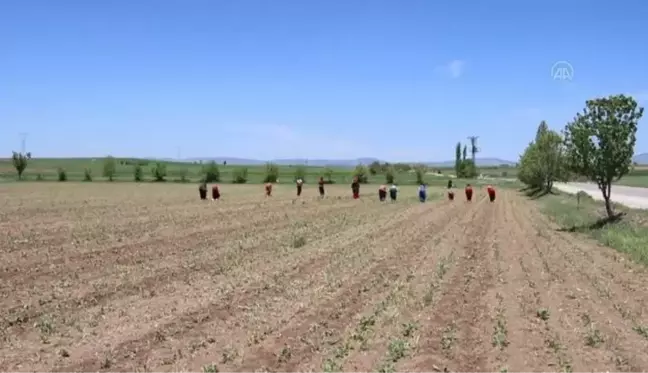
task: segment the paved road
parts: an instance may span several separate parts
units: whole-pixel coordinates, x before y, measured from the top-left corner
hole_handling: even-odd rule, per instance
[[[625,205],[632,208],[643,209],[648,209],[648,188],[647,188],[612,185],[612,201]],[[574,194],[579,191],[583,191],[592,196],[596,200],[604,200],[601,192],[595,184],[585,183],[554,183],[555,188],[564,192]]]

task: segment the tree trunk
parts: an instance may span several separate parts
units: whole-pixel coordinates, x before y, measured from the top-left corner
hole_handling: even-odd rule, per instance
[[[606,197],[605,200],[605,205],[608,218],[612,218],[614,214],[614,211],[612,210],[611,201],[609,197]]]
[[[599,183],[599,187],[601,190],[604,198],[606,211],[608,218],[612,218],[614,214],[611,203],[611,182],[606,182],[608,183]]]

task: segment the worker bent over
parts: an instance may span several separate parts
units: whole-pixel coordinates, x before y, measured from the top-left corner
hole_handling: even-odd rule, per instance
[[[378,193],[380,202],[381,201],[385,201],[386,199],[387,193],[387,189],[385,185],[381,185],[379,188]]]
[[[471,185],[470,184],[466,184],[468,185],[465,188],[465,194],[467,201],[471,202],[473,194],[473,189]]]
[[[265,185],[265,189],[266,197],[270,197],[272,193],[272,183],[266,183]]]
[[[389,192],[390,198],[392,202],[395,202],[397,198],[398,189],[396,185],[394,184],[392,184],[389,190]]]
[[[202,200],[206,200],[207,198],[207,187],[206,183],[201,183],[199,187],[199,191],[200,199]]]
[[[325,182],[323,177],[320,177],[318,184],[319,193],[321,198],[323,198],[325,195],[325,187],[324,189]]]
[[[490,201],[490,202],[494,202],[496,195],[496,193],[494,188],[492,185],[488,185],[487,187],[487,191]]]
[[[426,200],[427,193],[425,184],[420,184],[418,191],[418,194],[420,202],[425,202]]]
[[[448,192],[448,199],[451,201],[455,200],[454,199],[454,191],[450,190]]]
[[[215,200],[219,200],[220,198],[220,194],[219,187],[216,185],[215,184],[212,188],[212,199]]]
[[[357,175],[356,178],[355,176],[351,185],[353,196],[354,199],[358,199],[360,194],[359,195],[360,189],[360,185]]]
[[[300,196],[302,192],[303,184],[303,180],[300,178],[296,180],[297,194],[297,196]]]

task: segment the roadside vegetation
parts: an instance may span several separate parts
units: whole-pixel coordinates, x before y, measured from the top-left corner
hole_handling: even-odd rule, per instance
[[[521,157],[518,178],[527,186],[523,190],[531,197],[540,201],[543,210],[565,231],[586,233],[606,245],[628,254],[635,260],[648,265],[648,212],[634,211],[612,202],[613,184],[630,173],[633,167],[632,158],[636,141],[637,125],[643,114],[643,110],[632,97],[618,95],[586,101],[586,108],[566,125],[561,134],[548,128],[546,121],[540,123],[534,140],[529,145]],[[553,182],[571,180],[591,181],[597,185],[603,198],[603,202],[596,202],[584,191],[573,196],[553,190]]]

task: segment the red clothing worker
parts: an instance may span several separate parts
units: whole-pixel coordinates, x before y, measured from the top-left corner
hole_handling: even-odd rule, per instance
[[[466,188],[465,186],[465,195],[468,202],[470,202],[472,199],[473,193],[473,189],[471,185],[470,184],[467,184]]]
[[[270,197],[272,193],[272,183],[266,183],[265,185],[265,189],[266,197]]]
[[[490,201],[490,202],[494,202],[496,195],[496,193],[494,188],[492,185],[488,185],[487,187],[487,191]]]
[[[215,200],[219,200],[220,198],[220,193],[218,185],[214,185],[212,188],[212,199]]]

